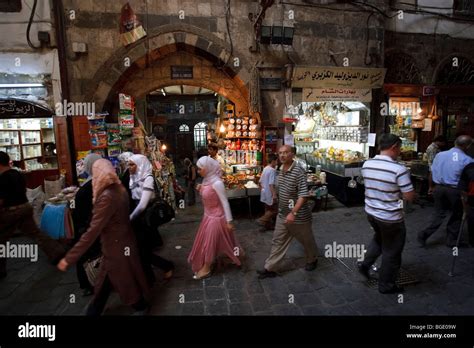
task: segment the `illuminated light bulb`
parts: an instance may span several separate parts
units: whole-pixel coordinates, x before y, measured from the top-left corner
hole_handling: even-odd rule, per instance
[[[225,132],[226,129],[224,125],[221,125],[220,127],[220,131],[221,133]]]
[[[167,149],[166,145],[164,143],[161,148],[163,151]]]

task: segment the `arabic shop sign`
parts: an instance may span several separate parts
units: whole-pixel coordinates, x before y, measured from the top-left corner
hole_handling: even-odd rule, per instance
[[[0,99],[0,118],[12,118],[33,117],[37,116],[42,117],[49,117],[53,115],[52,111],[41,105],[26,101],[14,99]]]
[[[371,102],[372,98],[372,93],[371,89],[338,88],[303,88],[303,102],[309,102],[332,101],[352,101],[367,102]]]
[[[356,88],[354,89],[381,88],[383,85],[386,69],[381,68],[357,68],[335,67],[309,67],[299,66],[294,69],[292,80],[292,87],[301,88],[307,87],[314,88]]]

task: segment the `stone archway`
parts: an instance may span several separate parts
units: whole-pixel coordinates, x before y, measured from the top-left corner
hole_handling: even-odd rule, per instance
[[[177,24],[179,25],[166,25],[156,29],[149,34],[148,38],[127,47],[119,49],[113,56],[102,65],[93,78],[93,83],[85,97],[86,100],[93,100],[96,104],[96,110],[102,110],[107,101],[117,99],[117,91],[123,91],[139,98],[143,97],[152,90],[166,86],[180,84],[185,84],[205,87],[221,94],[232,101],[236,106],[236,112],[249,113],[249,92],[246,86],[250,74],[241,68],[247,63],[240,59],[238,67],[233,64],[235,58],[232,54],[228,44],[214,35],[194,26]],[[170,65],[186,65],[193,65],[195,71],[194,78],[182,80],[171,79]]]
[[[474,63],[468,58],[460,54],[451,54],[442,60],[441,60],[434,72],[432,79],[433,84],[446,86],[451,85],[465,86],[469,85],[470,86],[474,85]]]
[[[423,82],[421,71],[417,65],[416,60],[410,55],[400,50],[396,49],[392,49],[385,52],[385,65],[387,68],[387,73],[385,79],[385,83],[402,84],[422,84]]]

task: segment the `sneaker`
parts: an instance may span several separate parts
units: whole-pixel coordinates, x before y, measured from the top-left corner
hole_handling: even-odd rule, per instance
[[[402,293],[404,292],[404,288],[399,286],[394,286],[394,287],[388,290],[381,291],[379,288],[379,291],[380,293],[385,294],[395,294]]]
[[[307,263],[305,266],[305,270],[308,271],[312,271],[316,269],[317,268],[318,260],[316,259],[315,261],[311,263]]]
[[[277,276],[278,274],[275,272],[269,271],[265,269],[261,270],[258,270],[257,273],[259,274],[258,279],[272,278]]]
[[[363,275],[367,280],[371,279],[370,272],[369,274],[370,267],[368,267],[362,264],[363,263],[358,263],[357,266],[359,273]]]

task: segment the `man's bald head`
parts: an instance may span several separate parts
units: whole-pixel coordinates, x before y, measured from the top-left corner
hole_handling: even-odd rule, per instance
[[[455,141],[455,145],[458,149],[459,148],[465,152],[471,145],[473,141],[472,137],[468,135],[460,135],[462,136],[458,136]]]

